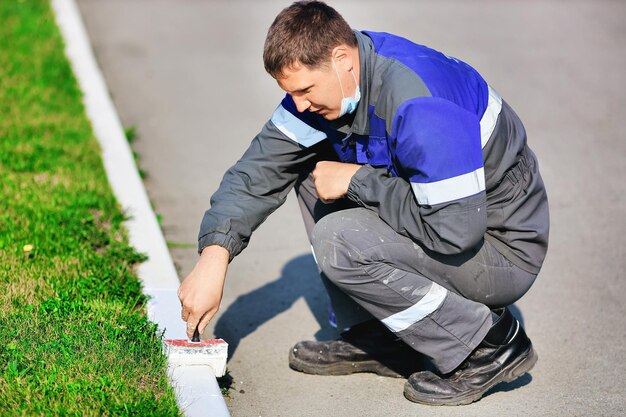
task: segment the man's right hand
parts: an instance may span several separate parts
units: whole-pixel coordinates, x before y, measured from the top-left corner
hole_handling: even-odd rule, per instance
[[[182,307],[181,318],[187,323],[186,328],[187,335],[191,339],[196,329],[202,335],[208,323],[218,310],[220,305],[229,258],[229,254],[227,250],[219,246],[208,246],[203,250],[198,262],[192,271],[183,281],[178,292]]]

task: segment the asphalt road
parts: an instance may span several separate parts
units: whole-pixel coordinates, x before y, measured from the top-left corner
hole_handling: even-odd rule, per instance
[[[368,375],[317,377],[291,371],[287,365],[288,350],[297,340],[335,336],[327,321],[326,303],[293,196],[256,232],[248,249],[231,264],[222,307],[210,330],[231,343],[229,367],[234,383],[227,402],[233,416],[558,416],[617,416],[626,414],[626,304],[626,262],[624,238],[626,231],[626,141],[622,130],[626,114],[626,2],[613,1],[353,1],[331,2],[355,28],[393,32],[465,60],[475,66],[520,115],[528,131],[530,145],[537,154],[550,199],[552,222],[550,250],[539,280],[517,306],[540,358],[536,368],[515,383],[500,386],[479,402],[465,407],[433,408],[410,403],[401,395],[404,381]],[[137,127],[139,135],[134,145],[147,176],[145,183],[170,242],[195,244],[199,223],[224,170],[234,163],[277,105],[283,93],[263,69],[261,57],[264,36],[276,13],[290,2],[266,1],[78,0],[99,62],[124,125]],[[194,248],[179,245],[171,250],[182,279],[198,259]]]

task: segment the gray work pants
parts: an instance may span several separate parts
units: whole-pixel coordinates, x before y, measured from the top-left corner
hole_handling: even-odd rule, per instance
[[[472,250],[458,255],[442,255],[428,250],[394,231],[371,210],[358,207],[346,199],[324,205],[317,196],[310,176],[296,185],[296,192],[309,238],[340,329],[375,317],[382,322],[408,345],[431,358],[440,371],[446,373],[456,368],[484,338],[492,323],[490,309],[511,304],[520,298],[532,285],[536,276],[514,265],[485,241]]]

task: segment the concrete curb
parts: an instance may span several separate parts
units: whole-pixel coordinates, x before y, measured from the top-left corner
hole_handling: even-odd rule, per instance
[[[51,0],[58,25],[65,41],[65,51],[83,93],[83,100],[95,134],[101,146],[106,173],[114,193],[130,218],[125,224],[129,232],[130,243],[139,251],[147,254],[149,259],[138,268],[138,274],[143,283],[144,293],[151,296],[148,306],[148,316],[164,333],[164,339],[186,339],[185,329],[180,319],[180,304],[177,294],[179,282],[172,260],[137,169],[115,108],[108,94],[108,89],[94,57],[80,14],[74,0]],[[168,376],[175,390],[179,406],[186,416],[230,416],[216,381],[213,369],[208,366],[168,366]]]

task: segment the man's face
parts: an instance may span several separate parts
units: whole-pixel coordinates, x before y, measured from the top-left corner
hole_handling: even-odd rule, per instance
[[[281,88],[292,96],[298,111],[302,112],[306,110],[319,114],[329,120],[337,119],[341,108],[342,93],[337,74],[330,62],[328,64],[317,69],[310,69],[301,64],[297,63],[290,67],[283,70],[283,76],[276,80]]]

